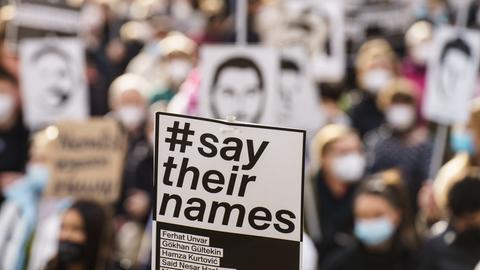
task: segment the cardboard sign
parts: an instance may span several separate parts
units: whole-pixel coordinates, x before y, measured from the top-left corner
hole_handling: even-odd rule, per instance
[[[324,124],[324,115],[319,103],[321,99],[319,93],[316,88],[306,52],[297,47],[296,49],[285,49],[281,51],[280,85],[278,89],[279,98],[279,102],[276,102],[277,118],[276,124],[280,126],[304,129],[313,134]]]
[[[116,201],[120,192],[126,147],[126,135],[114,120],[105,118],[98,118],[83,122],[62,122],[55,126],[49,127],[58,137],[49,144],[51,176],[46,192],[47,196],[58,197],[70,197],[95,200],[101,202],[111,203]]]
[[[267,269],[288,270],[301,269],[302,216],[303,186],[303,166],[305,131],[228,122],[162,113],[156,113],[155,182],[156,200],[153,211],[153,230],[152,269],[234,269],[263,270]]]
[[[81,25],[80,26],[81,1],[55,0],[56,1],[36,0],[17,0],[12,3],[15,7],[15,15],[12,21],[9,22],[6,27],[6,46],[13,51],[16,51],[17,46],[23,40],[27,38],[38,38],[50,36],[65,37],[73,37],[78,35]]]
[[[255,46],[242,47],[236,46],[204,46],[201,51],[201,62],[200,66],[202,76],[199,111],[201,116],[220,119],[226,119],[232,116],[238,121],[256,123],[274,123],[275,111],[274,103],[276,89],[278,85],[279,57],[274,49]]]
[[[479,65],[480,43],[480,32],[471,30],[464,30],[460,32],[452,27],[446,26],[438,29],[434,36],[434,42],[435,46],[432,53],[432,58],[428,61],[427,90],[423,108],[424,116],[428,119],[438,123],[447,125],[455,123],[465,123],[469,117],[469,109],[471,106],[471,100],[474,95],[477,79],[477,74]]]
[[[84,50],[82,43],[77,39],[55,39],[33,39],[22,42],[20,55],[21,61],[21,87],[23,98],[23,108],[25,123],[32,129],[38,129],[61,120],[83,120],[87,118],[89,113],[88,96],[88,89],[86,84]]]

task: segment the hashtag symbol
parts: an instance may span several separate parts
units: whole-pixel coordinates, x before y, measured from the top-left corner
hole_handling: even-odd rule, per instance
[[[184,153],[186,149],[187,146],[192,146],[192,142],[188,140],[189,135],[194,135],[194,131],[190,129],[190,123],[185,123],[183,128],[180,128],[180,124],[178,121],[174,121],[173,127],[168,127],[167,130],[171,135],[170,137],[165,139],[165,143],[169,143],[169,150],[171,151],[175,151],[176,147],[176,145],[180,145],[180,152]],[[179,134],[181,135],[181,139],[177,139]]]

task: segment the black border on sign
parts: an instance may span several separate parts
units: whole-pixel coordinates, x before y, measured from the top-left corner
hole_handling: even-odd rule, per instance
[[[301,195],[301,220],[300,237],[300,241],[303,242],[304,222],[304,194],[305,172],[305,157],[306,135],[306,130],[281,127],[269,126],[249,123],[237,122],[230,122],[222,120],[179,114],[170,113],[164,112],[155,112],[155,131],[154,168],[154,185],[153,183],[154,191],[154,201],[152,217],[153,222],[158,221],[156,220],[157,210],[156,208],[157,204],[157,193],[158,189],[157,185],[158,175],[158,140],[160,117],[162,115],[184,118],[190,119],[211,122],[231,126],[235,126],[257,128],[302,133],[303,140],[302,151],[302,172]]]

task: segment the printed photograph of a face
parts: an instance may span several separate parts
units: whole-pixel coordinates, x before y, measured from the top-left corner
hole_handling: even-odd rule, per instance
[[[22,75],[22,94],[26,103],[25,118],[27,124],[34,129],[54,122],[61,119],[82,119],[88,115],[87,91],[84,71],[85,64],[83,58],[83,48],[80,42],[74,39],[60,39],[56,40],[42,39],[32,39],[22,42],[20,49]]]
[[[273,120],[273,93],[279,68],[278,56],[275,51],[267,48],[253,47],[210,46],[203,49],[201,53],[201,71],[203,80],[202,82],[200,96],[200,114],[203,116],[224,119],[234,117],[236,121],[255,123],[271,123]]]

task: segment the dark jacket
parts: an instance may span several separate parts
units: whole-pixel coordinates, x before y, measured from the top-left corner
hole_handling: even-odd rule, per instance
[[[480,266],[480,243],[474,247],[470,246],[465,246],[454,241],[455,236],[455,232],[450,228],[443,233],[427,241],[421,253],[421,262],[418,270],[474,270],[476,266]]]
[[[325,270],[406,270],[415,269],[415,260],[412,252],[403,245],[398,243],[394,245],[388,250],[384,252],[377,252],[375,253],[367,250],[362,244],[356,243],[356,244],[339,251],[329,257],[320,269]]]
[[[376,98],[372,95],[367,93],[362,93],[362,96],[360,102],[356,104],[350,109],[348,113],[352,121],[352,125],[358,132],[362,138],[368,132],[377,128],[384,122],[384,118],[383,114],[379,109],[376,102]]]

